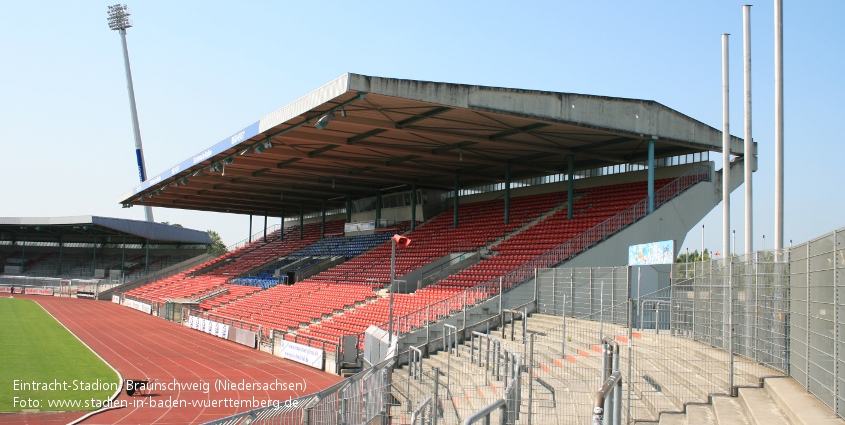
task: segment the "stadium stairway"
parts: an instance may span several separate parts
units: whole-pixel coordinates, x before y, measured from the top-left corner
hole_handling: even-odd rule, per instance
[[[727,367],[726,353],[710,346],[679,337],[658,336],[653,329],[632,333],[634,338],[635,374],[646,368],[645,379],[633,379],[631,409],[636,423],[655,423],[671,425],[763,425],[810,424],[841,425],[845,422],[790,377],[765,377],[779,375],[778,371],[740,357],[735,358],[737,397],[727,396],[726,370],[712,370]],[[601,323],[567,318],[567,332],[562,334],[562,317],[534,314],[527,319],[528,334],[536,334],[534,348],[533,382],[529,382],[527,373],[522,373],[521,415],[528,415],[529,384],[532,389],[532,423],[555,424],[588,424],[592,411],[593,394],[599,385],[601,370],[600,348],[597,344]],[[422,359],[422,378],[411,379],[408,363],[394,371],[394,382],[399,382],[397,391],[404,393],[394,415],[406,420],[409,415],[402,399],[421,400],[434,393],[434,368],[439,372],[439,392],[444,422],[458,422],[503,396],[503,384],[492,369],[477,364],[488,355],[477,341],[458,345],[458,355],[441,351]],[[522,354],[523,364],[529,362],[528,344],[523,343],[522,322],[518,321],[503,329],[507,335],[515,325],[513,341],[500,335],[501,328],[489,333],[506,349]],[[628,369],[627,328],[604,323],[605,334],[620,342],[621,370],[625,377]],[[628,388],[627,375],[624,380],[623,395]],[[675,360],[662,357],[670,351]],[[564,338],[566,352],[561,355]],[[710,388],[716,391],[702,391],[701,388]]]

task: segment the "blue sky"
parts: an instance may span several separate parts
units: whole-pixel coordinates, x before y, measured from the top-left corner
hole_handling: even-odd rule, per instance
[[[136,0],[129,4],[135,26],[127,33],[148,174],[155,175],[345,72],[400,78],[581,93],[653,100],[721,129],[721,33],[730,33],[731,134],[743,137],[742,1],[560,1],[298,2],[264,1],[221,2]],[[107,2],[0,2],[0,127],[5,132],[0,216],[37,216],[94,215],[143,219],[142,208],[121,209],[117,198],[137,183],[133,141],[119,36],[107,28]],[[785,239],[798,243],[845,225],[845,195],[842,190],[845,147],[836,131],[845,112],[845,85],[841,76],[845,65],[845,1],[819,0],[811,3],[786,0],[784,5],[785,115]],[[774,204],[774,118],[773,0],[752,6],[753,135],[759,146],[759,170],[754,176],[754,248],[772,247]],[[228,245],[248,237],[248,217],[155,208],[156,221],[178,222],[190,228],[218,230]],[[706,248],[721,250],[721,206],[704,218]],[[741,187],[732,197],[732,223],[737,232],[737,248],[743,247],[743,197]],[[700,225],[686,239],[690,251],[701,246]],[[263,223],[263,218],[255,218],[255,232]]]

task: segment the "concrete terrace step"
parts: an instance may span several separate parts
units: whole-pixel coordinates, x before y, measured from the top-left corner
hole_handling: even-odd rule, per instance
[[[791,422],[797,425],[845,425],[845,420],[836,416],[833,410],[820,401],[817,397],[810,393],[793,378],[782,377],[780,378],[769,378],[764,381],[764,388],[769,396],[778,403],[789,418]]]
[[[776,402],[761,388],[739,388],[739,400],[752,425],[789,425],[791,422],[783,410],[779,408]]]
[[[721,396],[719,397],[713,397],[712,402],[718,425],[752,425],[738,399],[734,397]]]
[[[687,422],[691,425],[716,425],[717,421],[715,413],[710,405],[689,405],[686,410]]]

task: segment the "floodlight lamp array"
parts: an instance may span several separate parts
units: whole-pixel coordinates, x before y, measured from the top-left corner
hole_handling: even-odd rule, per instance
[[[127,5],[123,4],[117,4],[112,6],[108,6],[108,23],[111,30],[124,30],[133,26],[129,17],[131,14]]]

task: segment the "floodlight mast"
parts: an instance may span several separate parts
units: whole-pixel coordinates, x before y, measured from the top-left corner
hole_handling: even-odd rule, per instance
[[[119,31],[121,37],[126,77],[130,103],[130,109],[135,142],[136,156],[138,167],[140,182],[146,181],[146,172],[138,118],[131,72],[126,39],[126,29],[132,27],[132,23],[129,17],[130,15],[128,6],[124,4],[117,4],[112,6],[108,6],[108,22],[110,29]],[[149,205],[144,207],[146,221],[150,222],[154,221],[152,209]]]

